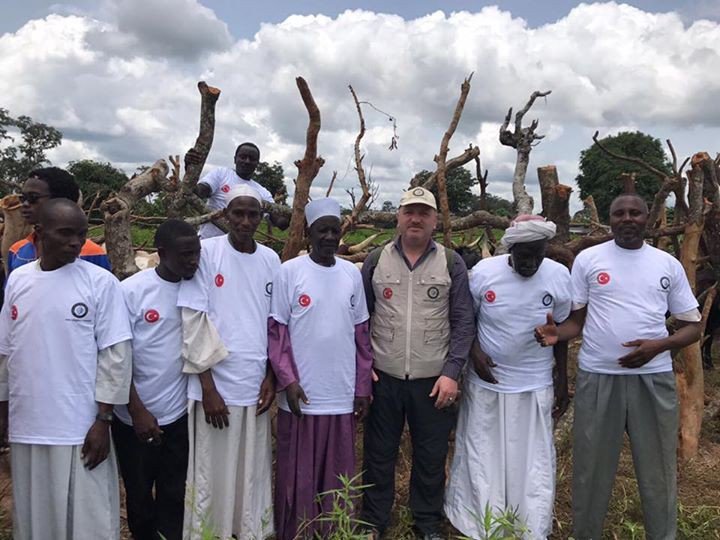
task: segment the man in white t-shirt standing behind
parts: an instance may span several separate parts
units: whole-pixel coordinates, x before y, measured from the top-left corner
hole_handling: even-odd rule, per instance
[[[305,209],[311,247],[311,253],[285,262],[275,279],[272,300],[273,327],[270,339],[270,356],[280,387],[286,390],[280,395],[277,422],[277,466],[275,488],[275,515],[278,540],[293,540],[304,520],[309,521],[332,508],[333,500],[331,495],[317,501],[318,494],[342,487],[338,475],[355,476],[355,423],[364,419],[370,405],[372,357],[370,350],[368,315],[361,273],[352,263],[335,257],[341,234],[340,205],[332,198],[320,198],[308,203]],[[328,536],[328,529],[318,523],[303,530],[303,537]]]
[[[274,251],[255,242],[253,236],[262,218],[261,195],[250,186],[237,185],[228,192],[225,215],[230,227],[229,234],[203,240],[199,267],[193,279],[181,283],[177,306],[205,315],[216,329],[228,353],[227,357],[188,380],[190,449],[188,467],[184,538],[205,538],[203,528],[209,528],[217,537],[262,540],[273,533],[271,485],[271,439],[269,415],[265,414],[274,399],[274,377],[267,362],[269,317],[273,278],[280,266],[279,257]],[[183,311],[185,342],[191,348],[201,348],[196,342],[208,339],[199,332],[187,332],[186,315]]]
[[[502,241],[510,253],[482,260],[470,271],[470,288],[476,311],[477,337],[471,353],[475,370],[468,370],[460,404],[454,454],[445,503],[446,515],[457,529],[473,538],[482,536],[482,515],[486,509],[516,509],[520,519],[529,530],[527,538],[544,540],[551,533],[555,486],[555,453],[553,439],[553,420],[564,413],[568,405],[567,368],[567,349],[564,343],[555,347],[559,350],[543,349],[533,338],[533,328],[545,321],[548,313],[558,322],[564,321],[570,313],[571,303],[570,273],[564,266],[545,257],[548,240],[555,236],[556,225],[539,216],[518,216],[504,234]],[[556,360],[557,376],[553,386],[553,356]]]
[[[14,538],[18,540],[51,538],[61,540],[118,539],[120,534],[118,474],[110,433],[113,405],[128,403],[131,374],[130,328],[119,282],[109,271],[78,258],[86,239],[87,218],[76,202],[65,199],[51,199],[42,205],[36,230],[43,247],[40,259],[15,269],[8,280],[4,305],[0,314],[0,397],[5,414],[9,405],[9,432],[14,508]],[[0,431],[5,432],[7,416],[3,415]]]
[[[200,255],[200,241],[192,226],[181,220],[171,219],[160,225],[155,234],[155,244],[160,260],[158,267],[139,272],[121,282],[133,332],[133,379],[128,406],[116,407],[112,434],[125,487],[127,513],[129,529],[136,540],[155,540],[160,534],[167,540],[178,540],[182,537],[185,485],[188,455],[187,376],[183,373],[182,348],[183,341],[181,311],[177,306],[178,292],[183,279],[191,279],[197,269]]]
[[[195,194],[202,198],[207,199],[207,206],[211,211],[223,209],[227,204],[227,195],[232,188],[238,185],[243,185],[252,187],[261,195],[261,202],[274,203],[273,195],[264,187],[251,178],[259,163],[260,157],[260,150],[253,142],[244,142],[237,147],[234,158],[235,170],[225,167],[219,167],[202,177],[195,187]],[[211,223],[206,223],[200,226],[199,232],[201,239],[205,239],[225,234],[217,226]],[[185,156],[186,163],[196,163],[201,160],[197,153],[194,149],[190,149]]]
[[[676,537],[677,506],[676,457],[678,414],[671,350],[681,349],[700,338],[700,313],[682,266],[672,255],[645,244],[644,237],[648,215],[647,205],[639,195],[627,194],[615,198],[610,209],[610,226],[615,236],[613,240],[582,251],[575,260],[572,271],[573,310],[566,323],[556,326],[550,321],[536,330],[536,338],[545,346],[583,334],[575,392],[573,501],[574,535],[577,540],[600,539],[625,432],[629,435],[643,510],[646,536],[650,539],[671,539]],[[679,329],[669,337],[664,318],[668,311],[677,319]]]

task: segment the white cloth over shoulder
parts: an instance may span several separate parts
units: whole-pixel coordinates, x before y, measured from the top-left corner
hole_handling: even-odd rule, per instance
[[[201,373],[211,368],[228,356],[228,352],[207,313],[184,307],[181,309],[183,336],[182,352],[183,366],[183,373],[196,374]]]
[[[540,216],[530,215],[522,215],[515,218],[508,229],[507,228],[501,240],[502,244],[508,248],[518,243],[524,243],[542,240],[548,240],[554,237],[556,233],[556,224]]]

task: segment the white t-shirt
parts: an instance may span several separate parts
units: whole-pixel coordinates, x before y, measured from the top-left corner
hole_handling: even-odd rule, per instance
[[[469,365],[468,380],[490,390],[506,393],[533,391],[552,385],[553,349],[541,347],[534,338],[534,329],[538,326],[545,324],[547,313],[552,313],[555,321],[562,322],[568,317],[571,309],[571,292],[570,273],[564,266],[550,259],[544,259],[537,272],[528,279],[516,273],[509,264],[509,254],[481,260],[470,272],[469,284],[475,307],[478,340],[481,348],[498,365],[491,370],[499,383],[491,384],[483,381]]]
[[[187,409],[187,377],[182,371],[182,329],[181,310],[176,306],[181,282],[174,283],[164,280],[157,274],[156,269],[152,268],[137,273],[121,282],[133,335],[133,381],[137,392],[144,405],[161,426],[172,423],[184,415]],[[113,410],[119,419],[129,425],[133,424],[126,406],[118,406]]]
[[[232,168],[220,167],[210,172],[198,181],[209,185],[211,189],[211,194],[207,201],[206,206],[212,211],[223,209],[227,206],[226,195],[235,185],[248,185],[256,189],[259,193],[264,201],[271,203],[275,202],[272,195],[266,188],[253,180],[241,179]],[[211,223],[206,223],[200,226],[199,233],[200,237],[204,239],[224,235],[223,231]]]
[[[661,339],[667,337],[666,312],[677,314],[695,309],[698,305],[681,264],[670,254],[645,244],[638,250],[622,249],[612,240],[582,251],[575,260],[572,271],[573,299],[574,304],[587,304],[587,315],[583,330],[583,340],[579,355],[579,367],[587,372],[627,375],[665,372],[673,370],[670,351],[662,353],[640,368],[630,369],[621,367],[618,363],[619,358],[633,351],[633,347],[623,347],[622,343],[640,339]]]
[[[271,316],[279,322],[288,326],[300,383],[310,403],[306,405],[301,402],[302,413],[313,415],[331,415],[352,413],[355,393],[356,365],[355,327],[369,319],[360,271],[350,262],[337,258],[335,265],[328,267],[316,264],[306,255],[285,262],[276,277],[273,291]],[[279,407],[289,412],[285,392],[279,396]]]
[[[251,406],[257,403],[261,384],[266,374],[267,354],[267,328],[274,277],[280,266],[280,259],[274,251],[256,242],[256,251],[251,254],[238,252],[232,246],[227,235],[203,240],[199,268],[194,277],[181,283],[177,306],[206,312],[217,330],[229,354],[226,358],[212,368],[212,374],[218,391],[228,406]],[[198,401],[202,400],[201,386],[197,375],[190,375],[188,383],[188,398]]]
[[[9,397],[9,441],[15,443],[50,445],[81,445],[98,412],[95,396],[98,351],[132,338],[119,281],[110,272],[84,260],[78,259],[54,271],[41,271],[38,262],[25,265],[12,272],[8,280],[4,304],[0,316],[0,354],[8,355]]]

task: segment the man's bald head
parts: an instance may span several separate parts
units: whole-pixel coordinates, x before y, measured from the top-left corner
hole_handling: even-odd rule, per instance
[[[40,264],[43,270],[53,270],[72,262],[78,257],[85,242],[88,228],[87,218],[81,208],[75,203],[67,199],[50,199],[41,206],[36,227],[37,235],[42,247]]]

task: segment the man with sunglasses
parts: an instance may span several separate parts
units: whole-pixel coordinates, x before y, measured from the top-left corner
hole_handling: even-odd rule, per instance
[[[33,170],[23,185],[20,200],[22,204],[21,214],[28,224],[34,226],[38,223],[39,210],[44,201],[51,199],[64,198],[77,203],[80,197],[80,190],[72,174],[62,169],[55,167],[47,167]],[[38,259],[40,248],[36,234],[34,230],[29,236],[14,243],[9,249],[7,264],[7,274],[21,266]],[[104,268],[110,271],[110,265],[108,257],[103,248],[87,238],[81,249],[80,258]]]

